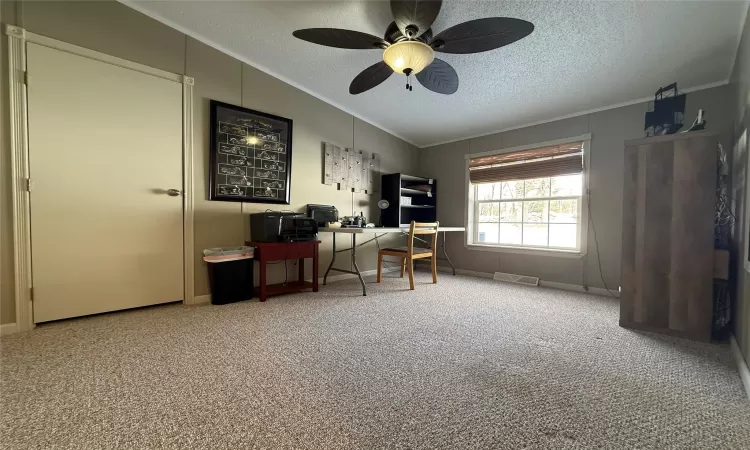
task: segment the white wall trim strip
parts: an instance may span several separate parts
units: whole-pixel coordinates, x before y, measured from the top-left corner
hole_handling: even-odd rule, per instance
[[[750,400],[750,370],[747,363],[744,358],[734,335],[730,335],[730,347],[738,368],[739,375],[743,384],[747,400]]]

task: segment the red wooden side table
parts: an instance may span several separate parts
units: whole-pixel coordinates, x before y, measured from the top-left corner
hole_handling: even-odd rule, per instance
[[[311,288],[313,292],[318,292],[318,262],[320,241],[288,242],[255,242],[247,241],[246,245],[255,247],[254,258],[259,264],[259,299],[263,303],[269,295],[299,292]],[[275,261],[294,260],[298,259],[299,271],[298,280],[285,283],[266,285],[266,263]],[[304,281],[304,264],[305,258],[312,258],[313,267],[312,282]]]

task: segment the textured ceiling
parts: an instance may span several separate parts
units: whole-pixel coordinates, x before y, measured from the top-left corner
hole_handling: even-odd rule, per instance
[[[463,21],[492,16],[516,17],[533,22],[537,28],[530,36],[504,48],[473,55],[437,54],[455,67],[461,80],[457,94],[446,96],[430,92],[416,84],[412,93],[404,91],[405,78],[394,75],[381,85],[355,97],[348,93],[349,82],[362,70],[381,59],[381,50],[345,50],[314,45],[294,38],[291,33],[298,28],[323,27],[349,28],[381,36],[391,19],[388,1],[293,2],[289,1],[261,2],[190,1],[128,2],[137,9],[248,62],[419,146],[470,137],[645,98],[661,86],[676,81],[682,90],[728,80],[748,2],[700,1],[681,2],[579,1],[482,2],[446,0],[432,31],[438,32]]]

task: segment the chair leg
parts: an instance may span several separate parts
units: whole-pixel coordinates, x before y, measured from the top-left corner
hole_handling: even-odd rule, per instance
[[[377,283],[381,283],[382,277],[382,266],[383,258],[382,254],[378,254],[377,277]]]
[[[414,290],[415,289],[414,276],[414,261],[407,257],[406,261],[408,268],[408,272],[410,284],[410,290]]]
[[[432,269],[433,283],[436,284],[437,282],[437,259],[435,254],[433,253],[431,260],[432,265]]]
[[[406,258],[403,258],[401,262],[400,274],[400,278],[403,278],[405,273],[406,263]]]

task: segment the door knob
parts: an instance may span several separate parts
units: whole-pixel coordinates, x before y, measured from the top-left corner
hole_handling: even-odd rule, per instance
[[[180,196],[181,192],[179,189],[169,189],[166,191],[167,195],[174,197],[179,196]]]

